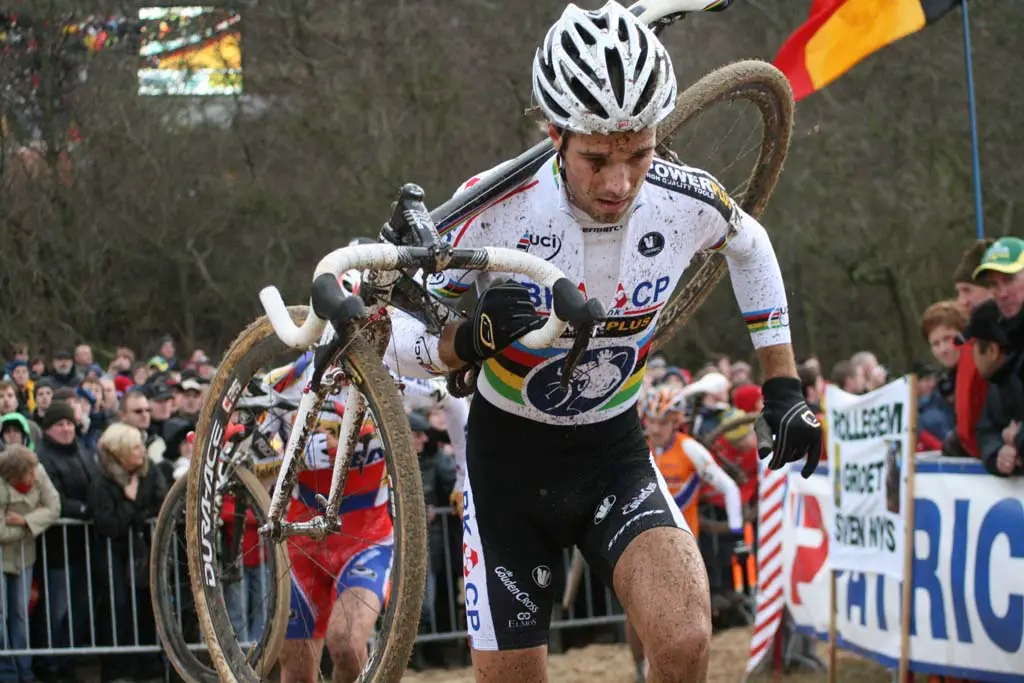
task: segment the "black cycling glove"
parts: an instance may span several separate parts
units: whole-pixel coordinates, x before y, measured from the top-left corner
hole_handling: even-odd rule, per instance
[[[817,417],[804,400],[800,379],[790,377],[775,377],[764,382],[762,389],[764,404],[762,415],[773,436],[774,442],[772,452],[765,448],[760,449],[759,454],[763,459],[770,451],[774,454],[768,466],[773,470],[779,470],[784,464],[799,461],[806,456],[806,462],[802,470],[802,476],[807,479],[816,469],[821,456],[822,446],[822,429]]]
[[[478,363],[494,356],[527,333],[543,326],[546,320],[537,314],[528,291],[523,285],[515,282],[505,282],[491,287],[481,294],[471,317],[460,325],[455,334],[454,349],[459,358],[468,363]]]

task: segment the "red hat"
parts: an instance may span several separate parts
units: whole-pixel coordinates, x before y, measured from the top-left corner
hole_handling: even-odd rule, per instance
[[[762,391],[760,386],[752,384],[738,387],[733,391],[733,405],[744,412],[751,413],[757,412],[756,405],[762,397]]]
[[[131,378],[123,375],[116,375],[113,380],[117,394],[123,394],[131,388],[134,384]]]

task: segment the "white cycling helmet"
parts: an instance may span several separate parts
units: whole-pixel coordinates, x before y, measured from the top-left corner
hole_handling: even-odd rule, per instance
[[[609,0],[599,11],[585,11],[570,2],[560,18],[549,30],[542,45],[536,52],[533,65],[533,97],[550,122],[561,128],[583,134],[603,134],[642,130],[658,125],[673,109],[678,90],[669,54],[654,33],[625,8],[613,0]]]

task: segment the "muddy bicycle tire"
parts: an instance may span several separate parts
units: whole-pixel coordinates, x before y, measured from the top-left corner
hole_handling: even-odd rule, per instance
[[[387,683],[400,680],[405,671],[419,625],[419,615],[425,589],[426,522],[419,466],[403,404],[394,381],[362,333],[355,335],[342,354],[347,376],[363,395],[376,421],[380,440],[384,445],[393,494],[394,551],[388,599],[384,616],[386,637],[367,663],[371,674],[359,680]],[[235,403],[257,370],[289,349],[277,338],[267,316],[262,316],[249,325],[232,344],[212,381],[196,430],[194,454],[189,472],[186,507],[190,577],[197,614],[209,648],[211,659],[222,683],[258,683],[266,677],[252,669],[233,634],[221,591],[204,581],[202,547],[211,532],[202,524],[202,510],[213,494],[204,471],[215,456],[210,433],[218,433],[230,415]],[[300,326],[310,312],[306,306],[288,308],[292,319]],[[289,609],[287,605],[272,617],[287,625]],[[287,559],[286,540],[274,546]],[[282,580],[290,581],[286,572]]]
[[[191,650],[175,613],[173,595],[181,577],[172,576],[167,563],[167,554],[173,552],[173,544],[177,541],[180,516],[186,505],[187,479],[182,477],[172,485],[161,507],[152,535],[150,569],[151,598],[157,633],[166,655],[174,668],[185,680],[200,683],[219,683],[220,679],[216,670]],[[271,631],[265,636],[267,656],[259,655],[261,668],[268,669],[272,667],[281,647],[287,623],[279,620],[266,623]],[[235,473],[251,501],[264,512],[268,509],[270,500],[265,488],[250,471],[242,469]]]
[[[792,90],[785,76],[771,64],[757,60],[745,60],[726,65],[708,74],[680,94],[674,110],[659,127],[657,136],[659,148],[688,122],[719,103],[744,99],[756,105],[761,115],[762,137],[758,158],[752,170],[742,197],[735,198],[741,208],[755,218],[760,217],[779,179],[788,151],[793,126],[794,104]],[[662,310],[652,343],[652,350],[662,346],[675,336],[711,293],[728,270],[724,256],[703,250],[695,255],[692,264],[696,269],[692,277],[674,293]]]

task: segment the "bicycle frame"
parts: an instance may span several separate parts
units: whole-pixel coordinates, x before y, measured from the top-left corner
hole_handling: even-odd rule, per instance
[[[440,241],[438,230],[456,224],[535,173],[555,152],[552,142],[547,139],[498,168],[489,179],[459,193],[430,212],[406,209],[405,217],[415,232],[430,236],[432,243],[425,247],[404,247],[395,252],[385,251],[390,245],[362,245],[339,249],[324,257],[314,274],[314,295],[318,278],[329,274],[336,287],[339,274],[350,269],[367,270],[366,284],[371,295],[367,303],[372,310],[391,300],[394,289],[411,268],[419,268],[424,272],[439,272],[450,267],[517,272],[552,287],[564,275],[551,265],[524,252],[491,248],[476,250],[484,262],[475,262],[470,258],[460,266],[453,265],[456,250]],[[359,392],[348,392],[339,439],[339,455],[335,458],[330,494],[327,500],[318,499],[326,511],[307,523],[284,523],[280,521],[285,501],[294,483],[299,446],[306,443],[315,429],[323,399],[328,390],[341,389],[334,385],[342,373],[337,368],[317,392],[305,387],[288,440],[267,516],[268,524],[260,531],[276,540],[293,535],[303,535],[321,538],[341,528],[338,514],[349,457],[367,409]],[[291,347],[302,348],[319,335],[319,346],[325,346],[334,339],[334,330],[321,319],[311,315],[301,329],[293,325],[278,291],[268,286],[259,295],[278,337]],[[657,32],[691,12],[724,7],[732,0],[640,0],[629,7],[630,11]],[[552,314],[544,327],[519,340],[526,345],[535,348],[549,345],[564,331],[566,320]],[[442,325],[453,319],[457,312],[439,299],[430,297],[422,301],[426,318]],[[423,268],[424,260],[435,265],[433,269]],[[508,267],[487,267],[502,262]]]

